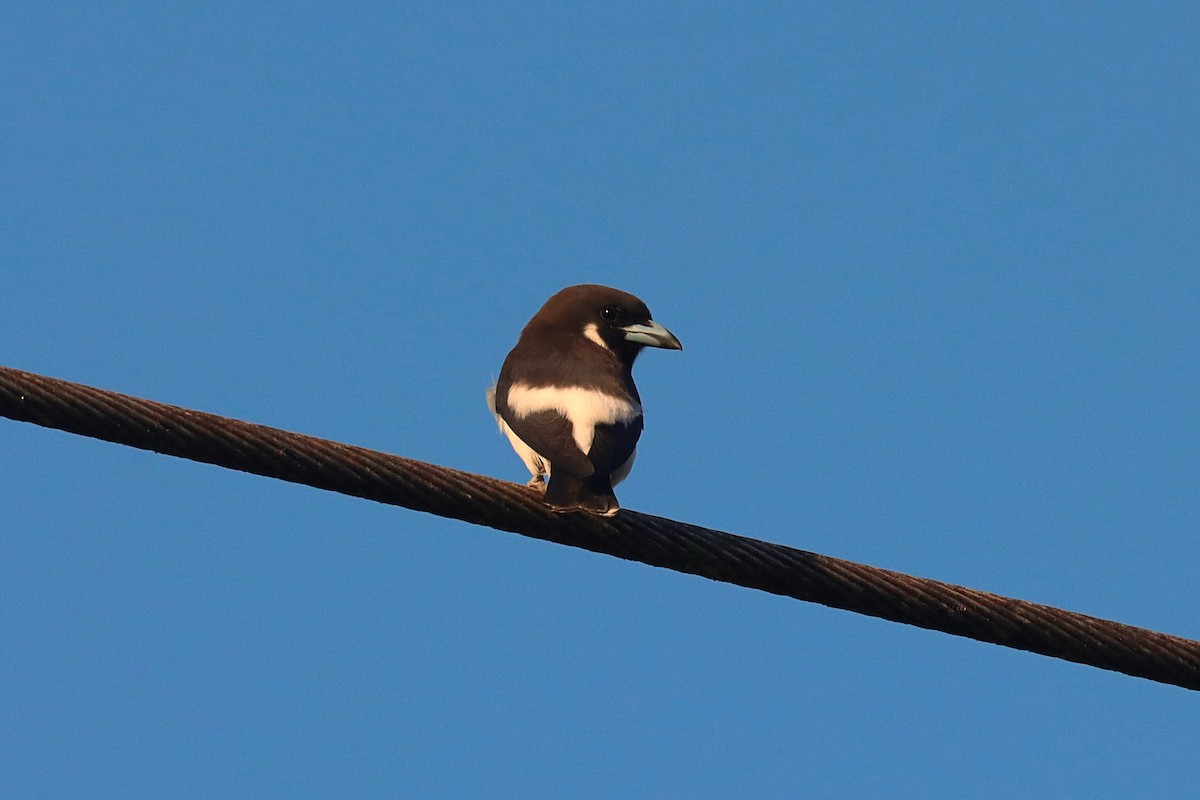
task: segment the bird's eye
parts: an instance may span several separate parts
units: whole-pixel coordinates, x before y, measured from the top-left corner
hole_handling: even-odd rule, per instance
[[[616,321],[620,313],[620,309],[615,306],[609,306],[601,309],[601,315],[604,321],[611,323]]]

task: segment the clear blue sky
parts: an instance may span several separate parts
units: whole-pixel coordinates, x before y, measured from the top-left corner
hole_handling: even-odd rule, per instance
[[[1200,634],[1200,11],[1194,3],[677,3],[540,4],[400,3],[162,4],[10,3],[0,14],[0,364],[517,480],[526,474],[485,410],[483,396],[522,325],[550,293],[570,283],[603,282],[640,294],[687,349],[644,354],[637,373],[648,417],[637,468],[618,494],[627,507],[1197,638]],[[13,798],[394,797],[1195,797],[1200,793],[1200,694],[767,595],[433,517],[0,420],[0,795]]]

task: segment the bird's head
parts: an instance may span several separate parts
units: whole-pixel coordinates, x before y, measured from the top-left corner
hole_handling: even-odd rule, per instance
[[[551,297],[534,318],[542,324],[582,334],[596,344],[614,353],[625,363],[631,364],[643,347],[651,347],[682,350],[681,342],[667,329],[654,321],[645,303],[634,295],[609,287],[591,284],[566,287]]]

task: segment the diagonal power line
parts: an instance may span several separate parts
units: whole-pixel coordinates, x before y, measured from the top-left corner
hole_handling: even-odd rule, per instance
[[[1115,671],[1195,690],[1200,689],[1200,642],[1007,597],[873,567],[628,510],[607,519],[578,513],[556,514],[544,507],[534,492],[516,484],[362,448],[128,396],[0,366],[0,416],[144,449],[408,508],[798,599]]]

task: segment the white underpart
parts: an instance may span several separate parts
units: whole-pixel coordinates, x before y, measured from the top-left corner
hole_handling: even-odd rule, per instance
[[[498,419],[501,431],[505,434],[514,450],[523,461],[533,477],[542,476],[548,477],[550,473],[549,464],[518,436],[511,429],[502,419]]]
[[[489,409],[495,417],[500,430],[509,440],[510,444],[534,477],[543,476],[549,476],[549,464],[518,436],[511,429],[495,409],[495,386],[487,389],[487,404]]]
[[[534,477],[550,477],[551,465],[539,455],[516,434],[496,411],[495,404],[495,387],[490,387],[487,392],[487,401],[488,407],[496,418],[500,431],[508,438],[510,444]],[[637,452],[636,446],[627,461],[615,470],[610,476],[610,485],[615,487],[627,477],[636,459]]]
[[[582,453],[588,454],[592,446],[596,424],[628,423],[637,419],[642,413],[640,405],[629,400],[584,387],[534,387],[519,383],[509,388],[507,403],[515,415],[523,418],[543,411],[557,411],[572,422],[572,437]]]
[[[584,335],[590,340],[607,350],[611,350],[599,334],[598,326],[594,323],[588,323],[584,328]]]

